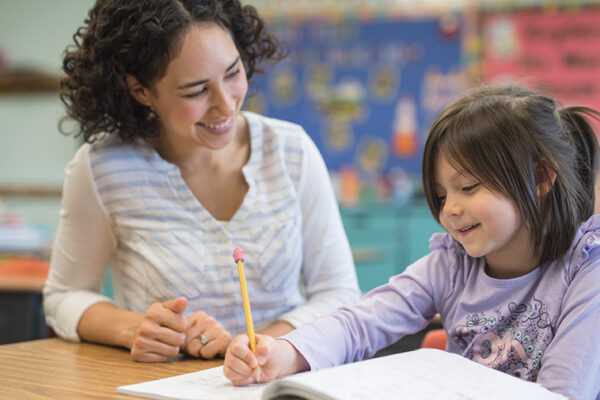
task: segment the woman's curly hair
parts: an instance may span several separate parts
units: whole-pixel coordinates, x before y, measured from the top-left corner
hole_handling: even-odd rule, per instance
[[[70,118],[80,123],[76,136],[83,135],[85,141],[91,143],[106,135],[117,133],[124,142],[130,142],[137,138],[149,139],[158,135],[158,126],[156,118],[150,118],[151,109],[139,103],[130,95],[126,79],[127,74],[133,75],[144,87],[151,88],[166,72],[168,64],[180,51],[184,35],[192,24],[207,22],[215,23],[229,31],[239,52],[249,80],[257,72],[265,72],[259,65],[262,60],[278,61],[286,55],[278,40],[265,29],[265,24],[253,6],[242,6],[239,0],[97,0],[83,26],[73,36],[75,44],[68,47],[63,60],[63,69],[66,75],[61,81],[61,99],[67,108],[67,114],[61,123]]]

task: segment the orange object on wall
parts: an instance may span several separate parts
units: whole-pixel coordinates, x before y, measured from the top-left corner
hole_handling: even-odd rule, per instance
[[[360,192],[360,179],[356,170],[352,165],[344,165],[340,170],[340,179],[341,191],[340,202],[345,206],[352,206],[357,204],[359,200]]]

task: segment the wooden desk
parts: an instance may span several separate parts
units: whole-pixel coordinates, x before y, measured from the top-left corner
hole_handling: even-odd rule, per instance
[[[4,345],[0,345],[0,398],[5,399],[126,399],[136,399],[132,397],[115,393],[118,386],[162,378],[219,366],[223,363],[222,359],[213,360],[183,359],[167,363],[138,363],[131,360],[128,350],[124,349],[85,343],[69,343],[57,338],[52,338]]]

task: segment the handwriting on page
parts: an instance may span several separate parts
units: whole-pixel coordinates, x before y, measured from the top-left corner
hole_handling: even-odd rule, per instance
[[[315,398],[349,399],[368,400],[397,399],[437,400],[441,398],[451,400],[467,400],[482,399],[491,400],[522,399],[535,400],[566,399],[560,395],[552,393],[534,383],[523,381],[498,371],[483,366],[457,355],[437,350],[423,349],[415,351],[403,353],[323,370],[289,376],[268,385],[266,390],[276,394],[284,393],[284,388],[293,389],[291,393],[307,393],[318,394]],[[266,386],[252,385],[245,387],[235,387],[223,376],[222,367],[192,373],[138,384],[119,387],[116,392],[156,399],[176,399],[187,400],[203,398],[217,400],[259,400]]]
[[[434,350],[418,350],[418,351],[369,360],[363,363],[350,364],[339,367],[286,378],[298,382],[337,399],[379,400],[388,398],[394,393],[394,398],[428,400],[437,400],[442,397],[451,400],[468,400],[477,399],[500,400],[517,398],[530,399],[555,399],[564,397],[542,390],[538,385],[516,379],[506,374],[482,366],[456,355]]]
[[[232,385],[230,381],[225,378],[222,371],[222,367],[214,368],[158,380],[131,385],[118,387],[117,392],[131,395],[148,397],[158,399],[171,399],[192,400],[203,398],[218,400],[259,400],[263,389],[263,385],[252,385],[244,387],[236,387]]]

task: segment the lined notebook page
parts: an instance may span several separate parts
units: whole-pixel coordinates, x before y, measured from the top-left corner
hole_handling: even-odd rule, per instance
[[[116,392],[154,399],[168,399],[191,400],[200,399],[223,400],[267,400],[283,394],[301,396],[309,400],[385,400],[389,399],[436,400],[441,398],[451,400],[496,400],[517,399],[540,400],[560,400],[566,397],[551,392],[537,384],[520,380],[501,372],[480,365],[455,354],[433,349],[422,349],[414,351],[396,354],[318,371],[294,375],[277,380],[265,385],[252,385],[245,387],[234,387],[224,376],[220,367],[148,382],[119,387]]]
[[[152,399],[169,400],[175,399],[182,400],[212,399],[217,400],[260,400],[264,385],[252,385],[245,387],[235,387],[231,383],[222,373],[223,366],[158,380],[118,387],[116,391],[119,393],[148,398]]]
[[[457,400],[494,400],[519,399],[544,400],[565,399],[565,397],[551,392],[537,384],[520,380],[501,372],[483,366],[455,354],[433,349],[421,349],[416,351],[401,353],[319,371],[294,375],[268,385],[265,390],[265,398],[270,398],[277,394],[299,392],[285,390],[285,386],[303,387],[306,397],[310,399],[310,394],[321,393],[318,399],[363,400],[402,399],[434,400],[442,399]]]

